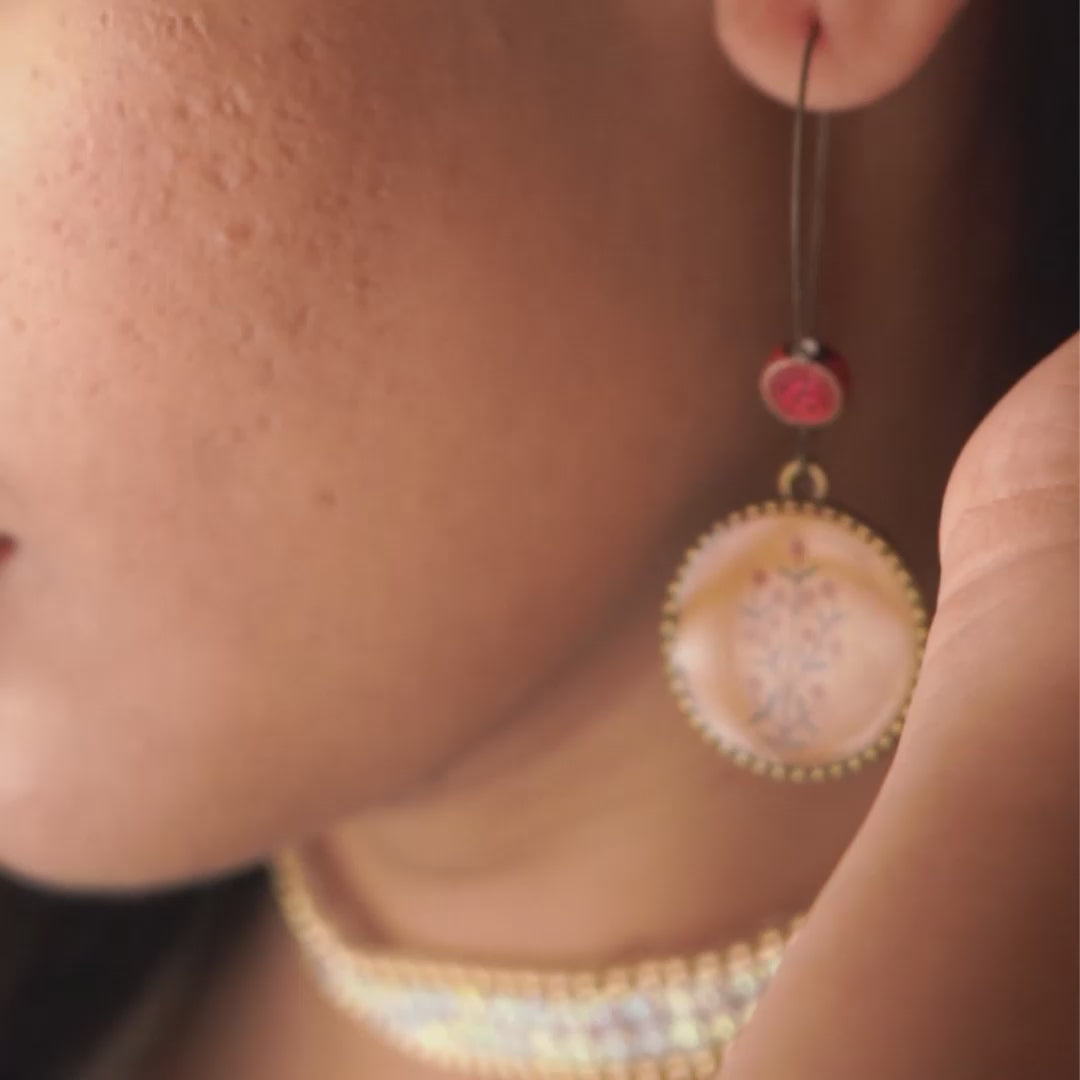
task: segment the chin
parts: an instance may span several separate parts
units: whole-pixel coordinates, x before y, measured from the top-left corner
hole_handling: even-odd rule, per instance
[[[259,824],[231,810],[231,799],[209,789],[186,788],[165,763],[133,770],[120,753],[115,768],[97,769],[78,752],[50,751],[38,740],[23,740],[20,746],[0,722],[0,872],[39,889],[81,893],[136,893],[170,888],[230,874],[259,861],[263,854]],[[99,759],[110,757],[106,739],[100,742]]]

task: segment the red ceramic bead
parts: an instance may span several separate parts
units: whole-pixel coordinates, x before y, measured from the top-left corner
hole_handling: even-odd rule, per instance
[[[813,428],[831,424],[842,411],[849,383],[848,366],[841,356],[815,341],[808,340],[796,348],[786,346],[775,350],[764,365],[758,386],[764,403],[776,419],[793,426]]]

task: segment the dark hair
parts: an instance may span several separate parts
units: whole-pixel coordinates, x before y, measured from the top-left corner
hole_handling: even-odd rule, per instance
[[[1039,360],[1077,330],[1079,280],[1078,265],[1078,192],[1080,158],[1077,39],[1080,34],[1080,11],[1075,4],[1051,2],[1029,5],[1007,4],[1008,18],[1018,24],[1010,40],[1016,43],[1020,72],[1017,80],[1022,149],[1028,166],[1022,174],[1022,229],[1019,259],[1025,285],[1020,301],[1026,324],[1024,338],[1032,351],[1032,360]]]
[[[265,874],[254,871],[223,882],[163,895],[119,901],[50,894],[0,879],[0,1080],[66,1080],[178,950],[198,948],[209,960],[224,947],[265,889]],[[1022,69],[1016,82],[1027,169],[1023,196],[1025,218],[1020,255],[1022,279],[1031,294],[1020,299],[1027,323],[1024,337],[1035,360],[1075,330],[1077,316],[1077,55],[1078,19],[1076,5],[1053,2],[1035,5],[1007,5],[1009,18],[1023,24],[1011,38],[1015,59]]]
[[[67,1080],[81,1066],[158,971],[180,950],[201,955],[185,957],[195,969],[201,957],[209,963],[245,919],[264,889],[264,872],[254,871],[209,885],[149,896],[120,899],[89,898],[39,891],[23,883],[0,879],[0,1080]]]

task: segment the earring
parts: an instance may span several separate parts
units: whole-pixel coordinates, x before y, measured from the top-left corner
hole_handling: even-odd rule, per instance
[[[661,632],[662,653],[671,688],[683,712],[710,742],[738,765],[777,780],[820,781],[852,774],[892,749],[899,736],[921,662],[927,631],[927,610],[913,576],[887,542],[858,520],[827,504],[828,475],[808,453],[811,432],[835,421],[844,407],[850,381],[845,361],[808,331],[815,304],[816,281],[821,245],[828,127],[825,115],[816,124],[808,267],[803,269],[803,169],[807,78],[819,29],[810,32],[803,56],[794,122],[791,185],[792,340],[769,356],[759,377],[759,394],[771,416],[796,430],[796,455],[778,473],[778,498],[741,508],[717,523],[690,549],[667,593]]]

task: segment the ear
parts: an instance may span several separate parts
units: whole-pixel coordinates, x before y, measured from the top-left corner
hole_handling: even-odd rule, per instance
[[[931,54],[966,0],[714,0],[715,27],[721,44],[734,66],[747,80],[772,97],[790,105],[795,100],[801,57],[812,26],[817,22],[821,32],[814,53],[808,89],[808,106],[815,110],[840,110],[867,104],[891,92],[910,78]]]

